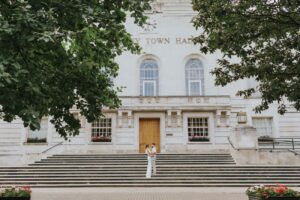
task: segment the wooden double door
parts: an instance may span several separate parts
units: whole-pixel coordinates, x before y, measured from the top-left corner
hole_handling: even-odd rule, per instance
[[[148,144],[151,148],[151,144],[154,143],[156,144],[157,153],[161,152],[160,151],[160,119],[154,118],[148,118],[146,119],[140,119],[139,122],[139,152],[141,153],[145,153],[145,145]]]

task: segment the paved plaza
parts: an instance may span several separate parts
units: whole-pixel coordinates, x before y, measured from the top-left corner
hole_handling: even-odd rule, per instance
[[[247,200],[245,193],[245,188],[178,188],[140,188],[135,188],[51,188],[33,189],[32,200]]]

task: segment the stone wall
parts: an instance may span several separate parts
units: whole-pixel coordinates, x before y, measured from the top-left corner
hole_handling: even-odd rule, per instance
[[[238,165],[300,165],[300,155],[295,155],[294,153],[287,151],[272,151],[274,152],[268,151],[248,150],[239,150],[239,151],[231,149],[231,153],[234,159]]]

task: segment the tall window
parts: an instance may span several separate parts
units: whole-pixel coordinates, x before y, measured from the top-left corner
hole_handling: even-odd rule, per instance
[[[27,143],[43,143],[47,142],[47,137],[48,123],[48,119],[44,118],[46,119],[42,119],[40,125],[40,129],[38,130],[33,131],[29,129],[28,132],[27,139]]]
[[[143,61],[140,67],[140,94],[143,96],[157,96],[158,94],[158,84],[159,78],[158,65],[156,61],[152,59],[147,59]]]
[[[92,133],[92,142],[111,142],[112,128],[112,119],[110,118],[104,118],[99,120],[98,120],[92,123],[92,129],[91,127]]]
[[[198,59],[190,59],[186,64],[185,68],[186,82],[186,87],[187,95],[192,96],[203,95],[204,93],[204,69],[202,64],[200,60]]]
[[[256,130],[258,137],[272,137],[273,135],[273,127],[272,129],[273,123],[273,119],[270,117],[259,117],[255,118],[256,117],[252,118],[252,123],[254,128],[256,128]]]
[[[208,118],[188,118],[188,137],[190,142],[205,142],[209,141],[209,137],[208,133],[209,129],[208,122]]]

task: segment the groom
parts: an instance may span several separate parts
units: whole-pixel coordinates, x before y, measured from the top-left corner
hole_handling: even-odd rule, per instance
[[[151,163],[153,170],[153,175],[156,175],[156,154],[157,150],[156,152],[156,147],[155,143],[152,143],[151,150],[152,157],[151,158]]]

